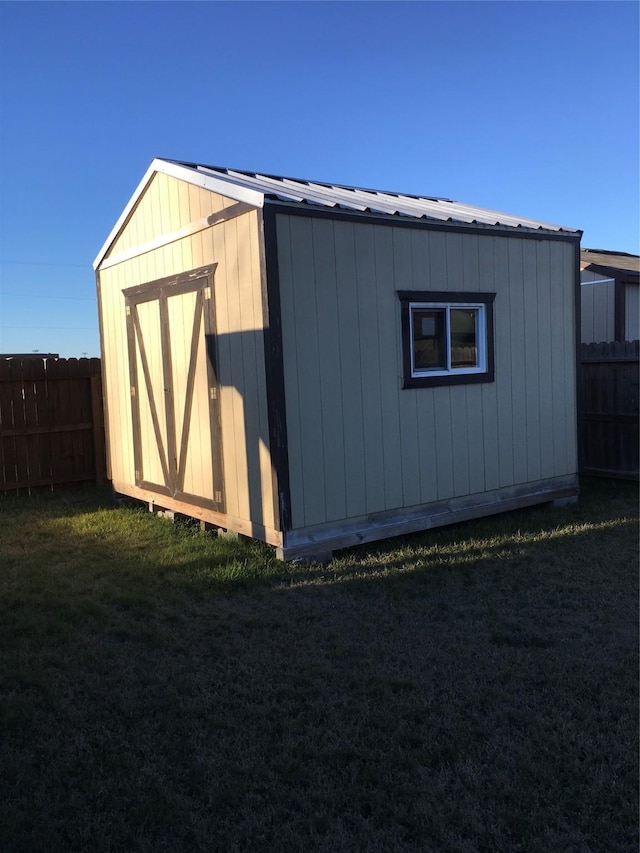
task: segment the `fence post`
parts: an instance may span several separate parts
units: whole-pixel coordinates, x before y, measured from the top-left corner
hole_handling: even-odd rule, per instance
[[[101,483],[105,480],[106,476],[105,424],[104,419],[102,385],[101,368],[100,359],[94,358],[91,362],[91,398],[95,464],[96,483]]]

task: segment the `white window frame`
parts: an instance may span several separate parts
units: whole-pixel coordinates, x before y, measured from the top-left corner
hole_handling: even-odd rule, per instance
[[[486,308],[485,304],[472,302],[465,303],[457,302],[409,302],[409,319],[411,366],[411,378],[433,377],[453,375],[478,374],[485,373],[487,361],[486,344],[487,339]],[[436,309],[445,310],[445,324],[446,368],[415,368],[414,328],[413,317],[414,310],[429,310]],[[475,332],[478,364],[474,367],[452,367],[451,359],[450,311],[457,310],[476,310],[476,325]]]
[[[402,376],[404,389],[413,389],[443,386],[494,382],[495,377],[494,303],[496,292],[479,292],[420,290],[396,290],[400,306],[400,327],[402,347]],[[413,335],[413,311],[417,309],[447,309],[447,368],[416,368]],[[451,367],[450,330],[450,310],[468,308],[478,311],[476,345],[478,349],[478,364],[474,367]]]

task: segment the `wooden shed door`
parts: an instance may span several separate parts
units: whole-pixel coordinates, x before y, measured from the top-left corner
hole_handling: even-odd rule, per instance
[[[199,506],[225,511],[219,407],[219,386],[217,377],[213,293],[213,267],[208,268],[124,290],[127,320],[136,485]]]

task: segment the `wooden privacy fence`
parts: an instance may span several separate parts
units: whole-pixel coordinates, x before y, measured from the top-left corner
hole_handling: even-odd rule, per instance
[[[44,486],[54,486],[85,481],[100,481],[106,477],[105,448],[100,359],[12,359],[0,359],[0,490],[5,492]]]
[[[585,474],[633,479],[638,479],[639,469],[639,412],[639,353],[640,341],[625,342],[581,344],[581,397],[579,411],[581,438],[580,472]]]

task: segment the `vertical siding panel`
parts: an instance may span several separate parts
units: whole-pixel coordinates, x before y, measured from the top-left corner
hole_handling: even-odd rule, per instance
[[[203,241],[205,238],[204,232],[199,232],[191,236],[190,241],[190,245],[193,268],[198,268],[205,265],[203,246]],[[214,278],[216,274],[214,270]]]
[[[594,327],[594,290],[593,286],[585,285],[581,286],[581,341],[587,343],[595,342]]]
[[[318,327],[318,353],[320,369],[320,384],[319,389],[322,413],[322,453],[324,460],[324,477],[328,487],[325,494],[324,520],[331,521],[346,518],[345,456],[342,399],[341,360],[335,255],[334,226],[332,220],[314,219],[312,224],[313,255],[315,266],[315,277],[316,315]]]
[[[166,215],[166,224],[165,233],[170,233],[176,230],[182,225],[187,224],[183,220],[181,223],[180,210],[179,188],[180,182],[174,178],[167,178],[166,197],[167,210]]]
[[[565,287],[563,275],[562,243],[552,242],[549,247],[550,255],[551,290],[551,342],[552,388],[554,468],[554,475],[558,476],[566,473],[566,459],[567,455],[566,440],[566,399],[564,377],[565,361],[564,300],[563,291]]]
[[[437,405],[442,405],[447,416],[450,420],[450,399],[449,388],[417,389],[420,445],[419,453],[421,485],[421,501],[426,503],[453,496],[453,466],[451,428],[448,436],[444,436],[442,414]],[[420,288],[420,283],[426,279],[429,283],[428,289],[439,290],[447,290],[447,250],[446,235],[441,232],[430,232],[424,235],[424,239],[413,241],[413,270],[416,289]]]
[[[509,240],[505,238],[494,238],[495,278],[496,299],[494,304],[495,356],[495,377],[498,418],[498,448],[499,482],[500,487],[514,485],[513,413],[512,390],[512,378],[513,370],[511,354],[511,311],[509,281],[509,259],[508,252]]]
[[[526,336],[524,304],[523,257],[522,240],[509,239],[508,246],[510,298],[511,364],[512,368],[511,385],[512,407],[514,475],[516,484],[527,482],[527,416],[526,403],[527,389],[525,379],[525,334]]]
[[[159,226],[154,221],[154,209],[157,205],[158,185],[157,186],[157,175],[141,199],[139,207],[139,219],[140,229],[138,234],[142,242],[147,242],[152,239],[155,233],[154,228]]]
[[[607,285],[600,285],[596,284],[591,286],[593,291],[594,311],[593,336],[594,342],[604,342],[612,339],[609,333],[609,319]]]
[[[200,219],[206,215],[201,208],[201,192],[197,186],[190,184],[185,184],[188,193],[190,222]]]
[[[445,290],[456,291],[464,290],[463,244],[463,235],[459,233],[452,233],[446,232],[445,238],[447,265],[446,285]]]
[[[383,458],[383,439],[381,409],[380,366],[380,355],[377,334],[377,296],[375,284],[374,247],[374,227],[370,225],[358,225],[355,230],[356,272],[360,321],[360,344],[364,434],[366,501],[366,512],[380,511],[385,508]]]
[[[191,210],[190,197],[189,190],[190,184],[183,181],[178,181],[178,193],[179,215],[179,220],[181,224],[190,223],[199,217],[193,217]]]
[[[486,427],[483,418],[483,386],[471,384],[465,388],[466,392],[466,422],[468,426],[468,482],[469,493],[484,492],[485,484],[484,434]]]
[[[445,500],[455,495],[454,478],[453,445],[452,432],[452,412],[450,387],[438,387],[433,389],[433,400],[435,429],[437,500]]]
[[[281,313],[283,344],[283,360],[287,424],[289,475],[291,499],[292,524],[294,528],[304,526],[304,496],[302,450],[297,354],[298,350],[298,334],[304,339],[306,330],[297,328],[294,295],[294,283],[290,226],[292,217],[278,215],[276,221]]]
[[[499,448],[498,439],[498,410],[497,385],[495,381],[481,384],[481,405],[483,429],[483,454],[484,488],[489,491],[499,488],[500,482]],[[496,289],[495,274],[495,248],[496,238],[488,235],[479,240],[479,259],[480,291],[494,293]],[[494,318],[494,339],[495,337],[495,316]]]
[[[403,506],[412,506],[421,503],[419,440],[417,406],[417,391],[410,389],[399,391],[400,439],[401,467],[403,491]],[[393,256],[395,289],[400,290],[410,290],[414,286],[411,250],[411,233],[409,229],[393,228]],[[399,312],[399,303],[396,299],[395,323],[396,327],[396,347],[398,363],[400,367],[398,382],[401,382],[402,366],[402,341]]]
[[[144,199],[146,203],[147,213],[145,220],[147,231],[146,241],[162,233],[163,229],[163,218],[161,206],[162,204],[162,186],[161,175],[156,175]]]
[[[260,243],[263,238],[257,211],[253,211],[249,216],[250,228],[250,247],[253,309],[256,345],[255,354],[256,358],[257,398],[260,442],[259,451],[260,479],[264,520],[265,526],[275,528],[275,514],[268,415],[264,345],[264,333],[265,323],[262,302],[262,275]]]
[[[366,491],[364,445],[364,437],[360,340],[360,320],[357,290],[357,279],[355,261],[355,245],[354,224],[346,222],[335,222],[334,228],[339,337],[342,378],[341,387],[343,416],[342,420],[345,463],[345,496],[347,517],[357,517],[366,513]]]
[[[224,253],[225,275],[227,288],[228,334],[229,338],[231,362],[231,382],[233,390],[232,404],[233,408],[235,464],[238,513],[242,518],[250,518],[251,507],[249,497],[250,486],[245,444],[247,427],[247,420],[245,414],[244,384],[245,368],[242,336],[241,297],[239,286],[239,269],[238,246],[236,230],[238,220],[232,220],[222,226],[213,229],[216,245],[218,233],[224,234]]]
[[[538,309],[537,316],[538,338],[539,405],[540,441],[540,474],[542,478],[553,477],[553,416],[552,393],[551,342],[551,300],[549,258],[549,242],[536,242],[538,283]]]
[[[485,428],[483,417],[483,394],[481,386],[472,384],[465,387],[466,407],[468,465],[468,485],[469,493],[476,493],[484,490],[485,486],[484,434]],[[472,300],[473,293],[481,290],[480,255],[480,243],[485,240],[490,244],[490,237],[481,239],[476,235],[463,235],[462,249],[463,269],[463,284],[465,292],[469,292]]]
[[[455,496],[469,495],[470,483],[469,460],[469,425],[467,419],[467,386],[451,386],[450,392],[451,427],[454,491]]]
[[[254,315],[253,294],[253,283],[251,259],[251,219],[247,214],[225,223],[223,227],[230,231],[236,245],[237,267],[237,289],[239,300],[239,329],[238,334],[242,350],[242,377],[241,392],[243,407],[244,431],[244,447],[239,446],[237,452],[245,457],[250,520],[263,524],[265,519],[260,472],[260,419],[258,403],[258,389],[257,362],[258,334],[262,344],[262,336],[258,329],[258,324]]]
[[[563,267],[564,274],[563,278],[565,353],[564,369],[566,406],[566,421],[565,425],[567,454],[563,473],[577,473],[577,413],[576,382],[577,368],[576,364],[575,293],[575,278],[574,245],[567,243],[562,243]],[[612,283],[610,287],[613,302],[614,287]],[[611,315],[613,319],[613,304]]]
[[[300,425],[302,442],[303,494],[305,525],[311,525],[325,521],[325,492],[322,427],[322,408],[320,390],[321,370],[319,361],[317,308],[316,304],[312,220],[300,217],[292,217],[290,224],[296,324],[298,330],[296,359],[298,363],[298,394],[300,409]]]
[[[462,256],[463,276],[462,282],[464,291],[480,291],[480,273],[479,250],[480,238],[476,235],[460,235],[462,238]],[[483,240],[491,238],[482,238]]]
[[[581,287],[582,311],[586,325],[582,331],[582,340],[588,342],[602,342],[615,340],[615,285],[613,281],[607,281]]]
[[[117,396],[118,403],[112,416],[113,431],[120,436],[120,441],[122,457],[122,473],[128,472],[133,483],[135,476],[133,445],[131,403],[131,380],[129,368],[126,322],[121,303],[125,302],[120,291],[130,283],[126,280],[123,267],[119,266],[112,271],[111,302],[113,308],[111,318],[114,332],[112,352],[117,355],[114,365],[113,382],[120,386],[121,392]]]
[[[538,283],[536,243],[531,240],[524,240],[523,245],[524,314],[525,333],[524,344],[526,387],[526,420],[527,424],[526,437],[527,469],[527,481],[540,480],[541,463],[540,458],[540,407],[538,329]]]
[[[240,516],[238,498],[238,477],[236,465],[236,439],[237,433],[235,419],[235,392],[233,372],[233,364],[236,353],[232,345],[233,331],[230,321],[229,297],[234,289],[228,278],[224,229],[212,228],[203,233],[203,252],[218,263],[214,280],[215,290],[215,304],[217,324],[217,344],[219,363],[219,375],[221,387],[221,403],[220,407],[221,421],[223,465],[224,469],[227,514]]]
[[[625,288],[625,339],[629,341],[640,339],[640,287],[637,285],[627,284]]]
[[[393,249],[391,229],[387,226],[375,226],[374,231],[375,259],[375,280],[377,291],[377,333],[380,355],[380,407],[382,415],[382,455],[384,475],[385,508],[395,508],[403,505],[402,466],[400,448],[399,397],[401,382],[401,363],[397,359],[397,325],[399,317],[398,305],[394,290]]]

